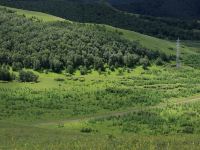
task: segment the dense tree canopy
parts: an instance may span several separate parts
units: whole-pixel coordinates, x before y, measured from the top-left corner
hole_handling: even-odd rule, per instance
[[[104,65],[106,64],[111,67],[118,67],[122,66],[133,67],[139,64],[143,65],[143,58],[155,59],[162,55],[158,52],[154,52],[143,48],[136,43],[123,39],[118,32],[109,32],[105,27],[97,25],[93,25],[63,22],[47,23],[39,21],[33,21],[22,16],[18,16],[13,12],[5,9],[1,9],[0,24],[1,31],[0,32],[1,39],[0,40],[0,63],[12,65],[14,70],[19,70],[24,67],[29,68],[33,68],[34,70],[49,69],[55,72],[59,72],[65,68],[70,73],[81,67],[82,73],[85,70],[94,68],[98,70],[104,70]]]
[[[199,19],[200,17],[200,1],[198,0],[108,0],[113,6],[121,10],[122,10],[134,13],[141,14],[157,16],[163,17],[174,17],[192,19],[190,18],[195,18]]]
[[[179,37],[183,40],[200,40],[200,22],[193,20],[188,20],[190,21],[176,19],[164,18],[159,18],[147,16],[129,14],[115,9],[106,3],[98,2],[101,0],[80,0],[76,1],[68,0],[22,0],[18,1],[14,0],[0,0],[0,4],[3,5],[25,9],[39,11],[44,12],[72,20],[72,21],[85,22],[101,23],[111,25],[117,27],[126,29],[161,38],[171,39],[173,40]],[[148,0],[151,2],[152,4],[152,0]]]

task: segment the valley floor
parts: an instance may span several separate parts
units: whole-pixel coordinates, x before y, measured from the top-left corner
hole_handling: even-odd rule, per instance
[[[178,70],[170,66],[161,67],[152,65],[148,70],[144,70],[140,67],[128,71],[119,69],[114,72],[107,71],[101,74],[94,71],[82,77],[78,71],[72,76],[63,74],[47,73],[49,74],[35,72],[39,77],[39,83],[22,83],[15,81],[8,83],[0,83],[0,97],[1,101],[0,118],[0,149],[99,149],[198,149],[200,145],[199,137],[200,129],[199,125],[200,121],[200,83],[199,70],[184,66]]]

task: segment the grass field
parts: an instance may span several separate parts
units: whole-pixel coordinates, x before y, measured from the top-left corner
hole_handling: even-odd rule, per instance
[[[87,133],[75,133],[72,131],[61,130],[43,129],[27,126],[15,124],[1,123],[0,126],[0,133],[1,131],[0,138],[0,149],[19,149],[28,150],[49,149],[53,150],[64,149],[75,149],[79,150],[81,149],[85,150],[88,149],[97,150],[95,149],[102,150],[108,150],[112,149],[121,150],[129,150],[127,149],[136,150],[147,149],[151,150],[158,149],[190,149],[197,150],[199,146],[199,136],[195,135],[184,135],[183,139],[183,135],[167,136],[148,136],[129,134],[121,134],[116,137],[108,134],[107,135],[103,134],[99,134],[97,135],[93,133],[85,134]]]
[[[49,149],[53,150],[64,149],[74,149],[81,150],[79,149],[106,150],[114,149],[119,150],[136,150],[147,149],[151,150],[158,149],[189,149],[198,150],[199,144],[199,136],[195,135],[180,135],[168,136],[170,135],[164,136],[149,136],[129,134],[121,134],[117,136],[101,134],[87,133],[89,134],[83,133],[75,133],[72,131],[68,131],[60,129],[56,130],[48,129],[44,129],[33,127],[15,124],[1,123],[0,126],[0,133],[1,131],[0,138],[0,149],[19,149],[28,150]]]
[[[193,147],[197,149],[199,145],[199,134],[200,130],[198,126],[199,122],[199,107],[200,79],[198,75],[200,71],[186,66],[179,70],[169,66],[162,67],[152,66],[148,70],[144,70],[140,67],[134,69],[130,72],[124,71],[122,75],[117,70],[111,73],[107,72],[100,74],[94,71],[82,77],[78,71],[72,76],[61,74],[48,73],[48,74],[35,72],[39,75],[39,83],[21,83],[17,81],[6,83],[0,83],[0,97],[1,101],[0,122],[1,129],[0,139],[2,148],[33,149],[42,149],[47,146],[48,149],[61,149],[65,148],[76,149],[85,149],[89,148],[94,149],[163,149],[167,147],[171,149],[181,148],[186,149]],[[182,98],[195,95],[197,97]],[[57,81],[58,78],[64,81]],[[144,118],[148,116],[147,120]],[[144,120],[140,119],[141,116]]]
[[[119,68],[112,72],[108,69],[104,72],[93,71],[83,76],[77,70],[72,76],[63,72],[59,74],[50,72],[46,73],[32,71],[39,76],[39,83],[23,83],[16,80],[12,82],[0,82],[0,150],[15,149],[29,150],[48,149],[53,150],[74,149],[81,150],[79,149],[109,150],[113,149],[125,150],[129,149],[138,150],[148,149],[152,150],[157,149],[177,149],[192,150],[199,149],[200,145],[200,130],[199,126],[200,120],[200,69],[198,68],[199,50],[199,42],[184,41],[182,47],[182,55],[187,54],[182,58],[184,63],[186,58],[190,58],[185,62],[180,69],[175,68],[175,63],[171,62],[161,66],[153,65],[146,70],[139,66],[131,69],[123,68]],[[106,26],[107,30],[117,30],[123,33],[122,36],[130,40],[139,42],[143,46],[155,50],[163,51],[168,54],[175,54],[175,42],[168,41],[155,38],[144,35],[138,33]],[[63,19],[38,12],[34,12],[16,9],[12,9],[21,15],[23,14],[29,17],[36,17],[46,22],[57,21],[63,21]],[[18,72],[14,73],[18,76]]]
[[[18,14],[20,15],[24,15],[28,18],[36,17],[40,20],[47,22],[60,21],[65,21],[65,19],[62,19],[62,18],[51,15],[45,13],[33,11],[24,10],[22,9],[12,8],[8,7],[0,6],[0,8],[6,8],[14,11]]]

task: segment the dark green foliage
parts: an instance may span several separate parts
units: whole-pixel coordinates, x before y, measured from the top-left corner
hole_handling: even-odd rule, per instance
[[[0,36],[2,37],[0,40],[0,58],[6,60],[2,63],[12,64],[13,70],[20,70],[25,67],[28,68],[32,68],[35,70],[43,70],[48,69],[54,72],[60,73],[65,67],[68,73],[72,74],[75,70],[80,68],[82,74],[86,74],[88,69],[93,69],[105,71],[105,64],[107,64],[111,67],[122,67],[124,66],[133,67],[137,65],[140,58],[156,59],[157,57],[162,56],[160,53],[151,51],[141,47],[138,43],[131,42],[121,37],[118,32],[110,32],[103,26],[83,24],[62,22],[49,23],[45,23],[37,21],[33,21],[22,16],[18,16],[12,12],[1,9],[0,24],[1,29]],[[7,57],[11,59],[6,59]]]
[[[104,71],[105,70],[104,65],[103,59],[101,58],[95,57],[97,58],[93,58],[96,59],[94,61],[94,65],[95,69],[97,69],[99,71]]]
[[[137,55],[132,54],[128,54],[124,56],[124,62],[126,65],[128,67],[137,65],[137,64],[139,60],[139,56]]]
[[[200,34],[199,30],[200,28],[200,24],[196,21],[191,20],[187,21],[183,20],[166,18],[158,18],[147,16],[139,16],[122,12],[117,10],[106,4],[98,1],[91,1],[88,3],[82,3],[81,1],[61,0],[44,0],[40,1],[30,0],[22,0],[18,1],[14,0],[0,0],[0,4],[3,5],[25,9],[32,10],[49,13],[64,18],[69,19],[73,21],[84,22],[91,22],[95,23],[108,24],[117,27],[135,31],[146,34],[162,38],[171,39],[177,39],[178,36],[183,40],[200,40]],[[160,2],[156,1],[152,5],[141,5],[147,8],[153,8],[150,6],[156,6],[155,10],[150,10],[152,13],[156,12],[158,8],[155,4]],[[169,10],[171,13],[175,12],[174,8],[173,10]],[[149,3],[152,4],[152,1],[148,0]],[[197,7],[197,6],[189,2],[189,3]],[[185,11],[186,15],[189,12]],[[170,1],[173,3],[175,1]],[[179,11],[182,13],[183,11]],[[149,15],[150,13],[146,13]]]
[[[124,71],[124,70],[120,68],[119,70],[118,68],[118,75],[121,76],[123,75]]]
[[[13,61],[12,66],[13,71],[18,71],[22,69],[23,67],[22,63],[20,62],[14,62]]]
[[[155,64],[159,66],[163,65],[163,62],[161,58],[158,58],[155,62]]]
[[[147,68],[150,64],[150,62],[148,58],[146,56],[145,58],[141,58],[140,61],[140,63],[143,67],[143,69],[147,69]]]
[[[3,65],[4,66],[0,66],[0,80],[5,81],[11,81],[16,77],[14,75],[10,73],[9,68],[7,66]]]
[[[50,67],[52,70],[53,71],[57,73],[61,72],[61,71],[63,68],[63,63],[58,59],[52,59],[54,60],[50,60]]]
[[[87,68],[85,66],[83,67],[84,66],[80,66],[80,71],[81,75],[86,75],[87,73]]]
[[[58,128],[64,128],[64,124],[63,123],[59,123],[58,126]]]
[[[56,78],[53,80],[61,82],[65,81],[65,79],[61,78]]]
[[[72,74],[74,71],[74,69],[72,65],[68,65],[66,69],[66,72],[70,74]]]
[[[185,126],[182,131],[183,133],[192,134],[194,133],[194,128],[191,124],[191,126]]]
[[[82,127],[81,132],[86,133],[91,133],[93,130],[90,128],[83,128]]]
[[[199,11],[200,7],[200,3],[199,0],[152,0],[122,0],[108,0],[113,6],[121,10],[122,10],[139,14],[151,15],[155,16],[164,17],[176,17],[184,19],[199,18],[200,16]]]
[[[188,65],[189,66],[196,68],[200,68],[200,55],[198,54],[191,54],[184,57],[184,63]]]
[[[41,64],[39,60],[35,60],[33,63],[33,69],[36,70],[40,70],[41,68]]]
[[[29,71],[23,71],[23,70],[19,72],[19,80],[22,82],[37,82],[38,80],[38,75],[35,75],[33,72]]]

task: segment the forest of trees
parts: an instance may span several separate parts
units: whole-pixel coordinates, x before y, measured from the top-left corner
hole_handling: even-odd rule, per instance
[[[151,60],[155,60],[160,58],[164,61],[168,61],[172,58],[156,51],[151,51],[141,47],[138,43],[131,42],[122,38],[118,32],[107,31],[105,27],[97,25],[93,25],[74,23],[63,22],[45,23],[38,20],[28,19],[23,16],[18,16],[12,11],[4,9],[0,9],[0,29],[1,27],[0,36],[0,64],[6,64],[12,66],[13,70],[17,71],[23,68],[32,68],[35,70],[41,70],[48,69],[54,72],[59,72],[65,69],[70,73],[77,69],[81,69],[83,73],[86,69],[94,69],[104,71],[106,63],[109,68],[124,67],[132,67],[139,65],[147,66]]]
[[[200,17],[200,1],[198,0],[107,0],[108,2],[112,4],[112,6],[120,10],[138,14],[149,15],[163,17],[172,17],[186,19],[199,19]]]
[[[88,22],[106,24],[125,29],[131,30],[145,34],[162,38],[174,40],[179,37],[183,40],[200,40],[200,22],[193,20],[185,20],[165,18],[159,18],[147,16],[129,14],[115,9],[106,3],[98,2],[98,0],[94,1],[88,0],[80,0],[78,1],[66,0],[19,0],[21,1],[12,0],[0,0],[0,5],[2,5],[19,8],[44,12],[65,18],[73,21],[82,22]],[[88,3],[82,3],[86,1]]]

